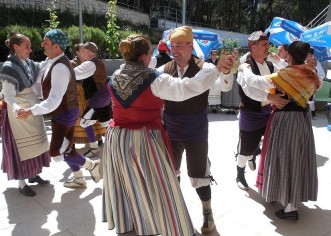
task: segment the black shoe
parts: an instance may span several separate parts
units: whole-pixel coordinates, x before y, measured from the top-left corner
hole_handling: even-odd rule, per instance
[[[242,167],[237,166],[237,179],[236,177],[237,186],[241,189],[246,191],[249,190],[249,187],[246,181],[245,176],[245,167],[241,168]]]
[[[23,194],[24,196],[28,197],[32,197],[36,195],[36,193],[27,185],[26,184],[23,188],[19,187],[19,192]]]
[[[48,180],[44,180],[38,175],[36,176],[28,179],[29,184],[30,183],[36,183],[44,185],[42,184],[48,184],[51,182]]]
[[[284,209],[282,209],[278,211],[275,214],[278,218],[283,219],[293,220],[297,220],[299,219],[299,215],[297,209],[296,211],[286,212],[285,213]]]

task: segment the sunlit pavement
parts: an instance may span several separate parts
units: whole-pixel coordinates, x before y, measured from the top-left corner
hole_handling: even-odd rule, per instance
[[[246,177],[251,189],[246,192],[239,189],[235,184],[236,170],[236,164],[234,155],[238,139],[238,121],[235,115],[227,115],[222,112],[217,114],[209,114],[209,156],[212,163],[212,173],[217,183],[212,186],[212,205],[216,227],[209,236],[226,235],[274,235],[305,236],[316,235],[331,236],[331,202],[330,198],[331,180],[331,165],[330,161],[331,133],[326,130],[327,121],[323,112],[317,113],[318,119],[313,121],[313,126],[316,144],[319,181],[319,188],[318,201],[310,202],[300,205],[299,210],[300,217],[299,221],[288,221],[278,219],[273,213],[283,207],[279,203],[271,204],[266,203],[254,186],[256,174],[247,168]],[[63,182],[70,178],[71,172],[65,162],[52,162],[50,168],[45,168],[41,176],[45,179],[49,179],[52,183],[47,186],[31,185],[37,194],[34,198],[25,197],[18,192],[17,181],[7,181],[6,174],[0,173],[0,236],[10,235],[15,236],[45,236],[49,235],[68,236],[117,235],[115,230],[108,230],[106,223],[102,222],[101,211],[102,180],[97,184],[93,182],[88,172],[84,171],[88,184],[87,189],[68,189],[63,187]],[[194,189],[191,187],[184,168],[183,168],[181,185],[191,217],[199,236],[202,218],[200,201]],[[85,150],[84,145],[77,145],[81,152]],[[46,122],[49,134],[51,133],[49,122]],[[136,235],[132,232],[125,235]],[[185,162],[182,167],[186,168]]]

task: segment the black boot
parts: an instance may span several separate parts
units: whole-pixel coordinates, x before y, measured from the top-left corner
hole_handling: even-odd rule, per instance
[[[245,167],[241,168],[242,167],[237,166],[237,179],[236,177],[237,186],[241,189],[246,191],[249,190],[249,187],[246,181],[245,176]]]

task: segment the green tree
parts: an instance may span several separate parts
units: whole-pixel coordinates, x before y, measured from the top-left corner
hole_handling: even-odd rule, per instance
[[[52,0],[51,3],[51,7],[47,8],[48,13],[49,11],[49,15],[50,19],[45,21],[48,22],[49,25],[46,27],[44,32],[46,32],[53,29],[56,29],[60,23],[60,21],[58,21],[58,18],[56,10],[56,5],[55,7],[56,0]]]
[[[107,14],[109,18],[107,22],[107,41],[109,45],[109,53],[111,56],[111,58],[119,58],[118,47],[120,40],[119,34],[118,32],[119,28],[116,23],[116,8],[117,0],[110,0],[108,3],[108,9]]]

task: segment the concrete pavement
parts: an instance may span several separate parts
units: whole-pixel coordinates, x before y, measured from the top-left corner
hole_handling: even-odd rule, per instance
[[[279,203],[273,204],[266,203],[254,186],[256,174],[247,168],[246,178],[251,187],[249,191],[242,191],[235,184],[236,170],[236,164],[234,155],[238,139],[238,121],[235,115],[227,115],[223,113],[209,114],[209,126],[210,130],[209,141],[209,154],[212,164],[212,173],[217,183],[212,186],[212,205],[216,224],[216,228],[209,236],[231,235],[269,235],[308,236],[312,235],[331,236],[331,202],[330,198],[331,180],[330,176],[331,166],[330,160],[331,134],[326,128],[327,122],[323,112],[317,113],[318,119],[313,121],[313,126],[316,144],[319,180],[319,192],[317,201],[303,204],[299,207],[300,220],[295,222],[278,219],[273,213],[282,207]],[[34,198],[25,197],[17,191],[17,181],[7,181],[7,175],[0,172],[0,236],[46,236],[50,235],[63,236],[90,236],[117,235],[115,230],[108,230],[106,223],[101,222],[101,206],[102,180],[97,184],[93,182],[88,172],[84,171],[88,184],[87,189],[68,189],[63,187],[63,182],[69,178],[71,172],[65,162],[52,162],[50,168],[45,168],[41,176],[51,181],[51,185],[45,186],[32,185],[37,194]],[[182,168],[182,178],[181,185],[194,225],[199,233],[202,219],[200,202],[186,175],[186,169]],[[49,135],[51,132],[49,122],[46,122]],[[84,145],[78,145],[81,151],[85,150]],[[134,233],[129,233],[130,236],[135,235]],[[187,166],[183,162],[183,167]]]

